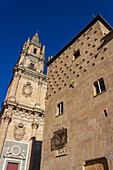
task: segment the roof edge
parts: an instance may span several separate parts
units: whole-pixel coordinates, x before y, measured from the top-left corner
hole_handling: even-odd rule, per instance
[[[113,30],[113,29],[99,13],[88,25],[84,28],[70,41],[69,42],[69,43],[64,46],[65,47],[61,49],[51,60],[47,62],[47,66],[48,66],[60,56],[58,55],[60,55],[71,45],[86,31],[99,20],[109,31]]]

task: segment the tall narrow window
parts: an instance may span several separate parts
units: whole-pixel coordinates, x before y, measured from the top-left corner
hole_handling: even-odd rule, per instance
[[[64,114],[63,113],[63,102],[60,102],[57,106],[57,116]]]
[[[36,54],[37,53],[37,49],[35,47],[33,53]]]
[[[100,79],[95,82],[94,83],[94,95],[100,94],[101,93],[105,91],[106,89],[103,78]]]
[[[73,58],[74,60],[77,59],[80,55],[80,51],[79,48],[76,52],[75,50],[73,54]]]

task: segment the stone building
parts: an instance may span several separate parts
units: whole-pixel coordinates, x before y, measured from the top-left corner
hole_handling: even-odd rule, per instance
[[[48,86],[46,102],[43,145],[42,150],[42,157],[41,170],[109,170],[113,170],[113,31],[111,26],[99,15],[98,15],[82,30],[60,51],[52,58],[47,62],[48,70]]]
[[[41,148],[43,137],[44,114],[45,108],[45,100],[47,85],[47,76],[43,74],[45,59],[45,46],[42,47],[41,43],[39,41],[39,37],[37,33],[30,39],[24,44],[18,61],[13,70],[13,76],[9,85],[7,94],[5,100],[2,105],[0,130],[0,170],[40,170]]]

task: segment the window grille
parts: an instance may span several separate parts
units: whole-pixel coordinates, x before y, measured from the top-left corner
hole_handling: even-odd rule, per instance
[[[57,106],[57,116],[64,114],[63,113],[63,102],[60,102]]]
[[[94,83],[94,95],[97,95],[105,91],[106,89],[103,78],[100,79],[95,82]]]
[[[64,147],[66,145],[67,141],[67,128],[63,128],[57,131],[53,132],[53,138],[51,140],[51,151],[57,150]]]

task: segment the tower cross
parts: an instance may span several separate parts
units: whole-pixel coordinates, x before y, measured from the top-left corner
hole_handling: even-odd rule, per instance
[[[39,31],[40,30],[36,30],[37,35],[38,35]]]

